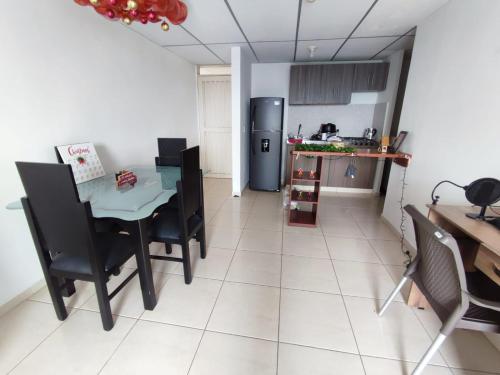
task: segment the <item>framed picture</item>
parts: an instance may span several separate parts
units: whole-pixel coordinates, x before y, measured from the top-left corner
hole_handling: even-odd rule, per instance
[[[93,143],[81,143],[77,144],[74,144],[58,146],[56,148],[61,160],[65,164],[69,164],[71,165],[76,184],[92,180],[105,175],[105,173],[94,146]]]

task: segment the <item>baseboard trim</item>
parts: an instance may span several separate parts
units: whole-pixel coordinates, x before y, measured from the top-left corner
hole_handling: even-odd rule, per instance
[[[0,317],[17,306],[21,303],[26,300],[46,285],[45,279],[41,279],[32,286],[19,294],[4,304],[0,305]]]

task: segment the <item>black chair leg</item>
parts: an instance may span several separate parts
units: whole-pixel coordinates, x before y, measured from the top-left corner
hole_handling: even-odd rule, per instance
[[[51,276],[51,277],[46,279],[48,288],[52,301],[56,314],[57,318],[62,321],[66,319],[68,315],[64,302],[59,279],[56,277]]]
[[[192,278],[191,263],[190,254],[189,241],[184,241],[182,245],[182,253],[183,265],[185,284],[189,284],[192,282]]]
[[[108,331],[112,329],[114,324],[112,315],[111,310],[109,297],[107,288],[105,280],[98,278],[94,281],[95,283],[96,293],[100,311],[101,317],[102,322],[104,330]]]
[[[61,278],[59,281],[64,287],[62,290],[62,295],[65,297],[69,297],[73,295],[76,291],[75,285],[74,284],[74,280],[70,279]]]
[[[200,257],[203,259],[207,258],[206,257],[206,243],[205,226],[203,225],[200,229],[198,233],[197,234],[198,239],[199,237],[200,249]]]
[[[165,248],[166,254],[172,254],[172,245],[167,243],[165,243]]]

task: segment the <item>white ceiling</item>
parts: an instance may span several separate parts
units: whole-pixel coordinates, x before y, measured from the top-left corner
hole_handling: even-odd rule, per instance
[[[230,64],[231,46],[241,46],[255,61],[264,62],[324,61],[378,59],[386,57],[398,50],[412,48],[416,26],[449,0],[316,0],[312,2],[308,0],[184,0],[188,7],[188,19],[180,26],[171,25],[169,32],[162,31],[158,24],[132,24],[132,28],[154,42],[168,49],[172,52],[195,64]],[[308,46],[316,46],[314,57],[310,57]]]

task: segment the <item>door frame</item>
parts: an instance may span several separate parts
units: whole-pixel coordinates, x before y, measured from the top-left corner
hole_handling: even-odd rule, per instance
[[[203,169],[205,168],[206,164],[205,152],[206,148],[205,137],[205,125],[204,96],[202,90],[202,82],[213,81],[218,81],[225,80],[231,83],[231,75],[197,75],[197,85],[198,117],[198,127],[200,146],[201,151],[200,160]],[[232,170],[227,174],[214,173],[204,170],[204,174],[206,177],[217,178],[232,178]],[[223,128],[219,129],[213,129],[214,132],[224,132]],[[229,128],[230,133],[232,134],[233,130],[231,125]],[[230,89],[232,90],[231,84]],[[231,110],[232,113],[232,107]]]

